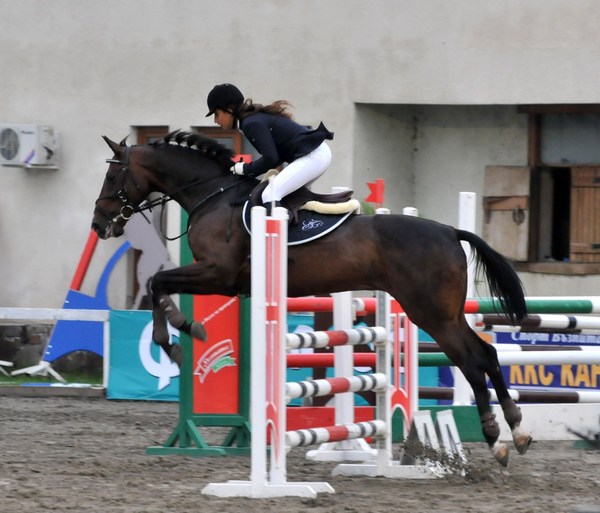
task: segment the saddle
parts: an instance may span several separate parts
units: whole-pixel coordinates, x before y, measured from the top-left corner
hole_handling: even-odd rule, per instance
[[[352,198],[353,191],[351,190],[334,193],[315,193],[304,186],[281,199],[281,205],[289,211],[291,224],[298,224],[298,212],[301,210],[307,210],[322,214],[344,214],[360,210],[360,203]],[[269,183],[265,180],[259,183],[251,192],[249,201],[251,207],[262,205],[262,193]]]
[[[360,213],[360,203],[355,199],[351,198],[353,191],[345,191],[338,193],[323,194],[313,193],[307,187],[303,187],[282,199],[281,203],[288,211],[290,215],[290,223],[288,227],[288,245],[291,246],[308,243],[324,236],[333,231],[351,218],[353,213]],[[265,180],[253,188],[248,199],[244,204],[242,215],[242,219],[247,232],[250,233],[251,218],[250,220],[251,206],[262,206],[262,193],[269,182]]]

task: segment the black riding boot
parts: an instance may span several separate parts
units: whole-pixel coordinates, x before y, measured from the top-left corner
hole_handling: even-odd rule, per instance
[[[271,217],[272,213],[272,208],[273,204],[276,207],[281,207],[282,205],[280,201],[274,201],[276,202],[271,202],[263,203],[263,205],[262,205],[266,210],[266,215]]]

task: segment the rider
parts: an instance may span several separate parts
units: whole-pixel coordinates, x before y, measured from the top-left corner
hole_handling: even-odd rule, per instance
[[[258,176],[283,164],[287,164],[268,185],[262,194],[263,204],[269,212],[272,204],[279,206],[282,198],[303,186],[309,186],[326,171],[331,161],[332,155],[329,147],[325,140],[333,140],[333,135],[322,123],[315,129],[310,129],[293,121],[288,110],[290,104],[286,101],[277,101],[268,105],[255,104],[251,99],[244,100],[244,96],[234,84],[224,83],[215,86],[208,95],[207,102],[209,111],[206,117],[214,115],[214,122],[224,129],[230,129],[238,127],[261,155],[256,161],[249,163],[238,162],[231,166],[231,172],[238,175]]]

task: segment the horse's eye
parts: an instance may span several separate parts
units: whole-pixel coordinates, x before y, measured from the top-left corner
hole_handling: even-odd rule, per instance
[[[110,184],[113,184],[116,180],[116,176],[107,174],[106,177],[106,182]]]

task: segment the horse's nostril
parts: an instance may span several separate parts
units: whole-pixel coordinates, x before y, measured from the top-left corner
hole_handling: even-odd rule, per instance
[[[100,224],[96,222],[94,222],[91,224],[91,228],[100,238],[104,238],[104,233],[105,229],[101,228]]]

